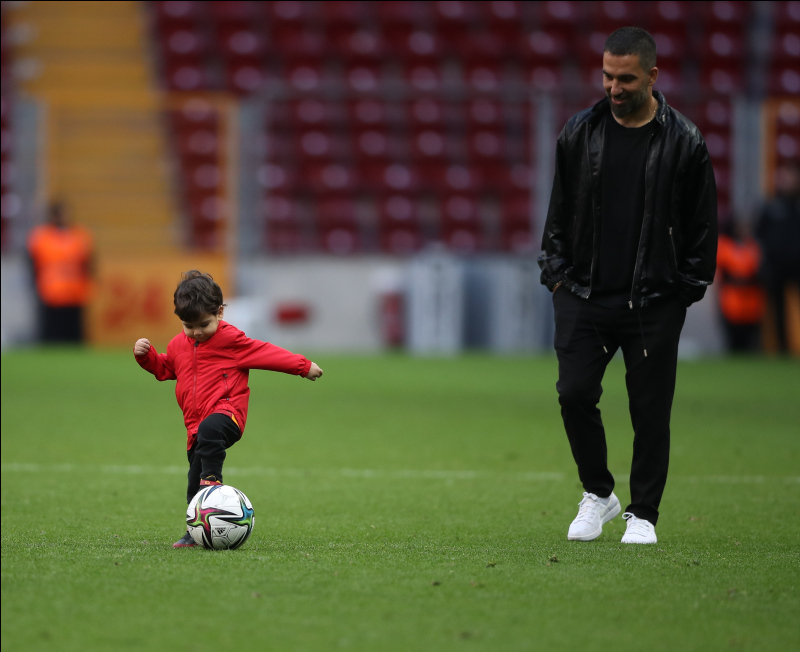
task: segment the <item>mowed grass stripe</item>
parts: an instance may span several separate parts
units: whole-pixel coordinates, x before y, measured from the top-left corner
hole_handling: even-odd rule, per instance
[[[409,470],[353,469],[348,468],[334,469],[307,469],[264,467],[227,467],[224,472],[230,476],[256,476],[297,478],[317,476],[338,477],[345,479],[378,479],[382,480],[401,479],[436,480],[476,480],[532,482],[563,481],[567,479],[565,474],[560,472],[497,472],[474,470],[453,471],[445,470]],[[0,471],[12,473],[76,473],[85,474],[94,473],[136,475],[186,475],[186,467],[169,466],[107,465],[95,466],[67,464],[8,463],[0,465]],[[672,475],[669,482],[727,484],[761,484],[765,483],[800,484],[800,476],[680,476]],[[628,474],[614,474],[616,482],[627,482]]]

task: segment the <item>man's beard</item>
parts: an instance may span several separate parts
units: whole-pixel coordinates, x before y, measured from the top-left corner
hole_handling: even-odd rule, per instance
[[[648,86],[644,85],[641,89],[629,94],[623,94],[623,99],[627,101],[622,105],[617,106],[611,100],[611,94],[610,89],[606,91],[609,98],[611,110],[615,117],[620,118],[624,118],[634,113],[646,105],[649,100]]]

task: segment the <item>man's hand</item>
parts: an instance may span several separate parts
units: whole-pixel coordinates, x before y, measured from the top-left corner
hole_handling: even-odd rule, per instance
[[[138,340],[137,340],[134,346],[134,353],[136,357],[140,357],[146,355],[151,347],[149,340],[143,338]],[[321,376],[321,370],[320,373]]]
[[[306,376],[307,379],[314,381],[319,378],[323,375],[323,371],[316,363],[312,362],[310,368]]]

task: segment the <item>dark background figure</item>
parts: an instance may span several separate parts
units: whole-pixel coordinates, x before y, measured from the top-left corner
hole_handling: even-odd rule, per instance
[[[719,308],[728,351],[737,353],[758,351],[761,347],[761,325],[766,311],[766,298],[759,274],[762,256],[760,246],[753,236],[749,223],[739,220],[734,220],[725,224],[720,233],[717,254],[717,276]]]
[[[790,287],[796,293],[800,288],[800,161],[795,160],[779,166],[776,172],[776,191],[774,197],[765,203],[758,218],[755,233],[763,252],[761,272],[770,305],[773,311],[779,353],[790,353],[790,344],[788,335],[786,294]]]
[[[68,224],[66,207],[60,203],[54,203],[49,208],[47,222],[33,229],[27,241],[37,296],[39,300],[39,336],[41,341],[49,343],[80,343],[84,341],[84,309],[90,300],[93,272],[93,243],[91,235],[83,226]]]

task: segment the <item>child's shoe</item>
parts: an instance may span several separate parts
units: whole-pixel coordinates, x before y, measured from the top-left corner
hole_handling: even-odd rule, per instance
[[[187,531],[182,538],[173,544],[173,548],[192,547],[197,545],[189,532]]]

